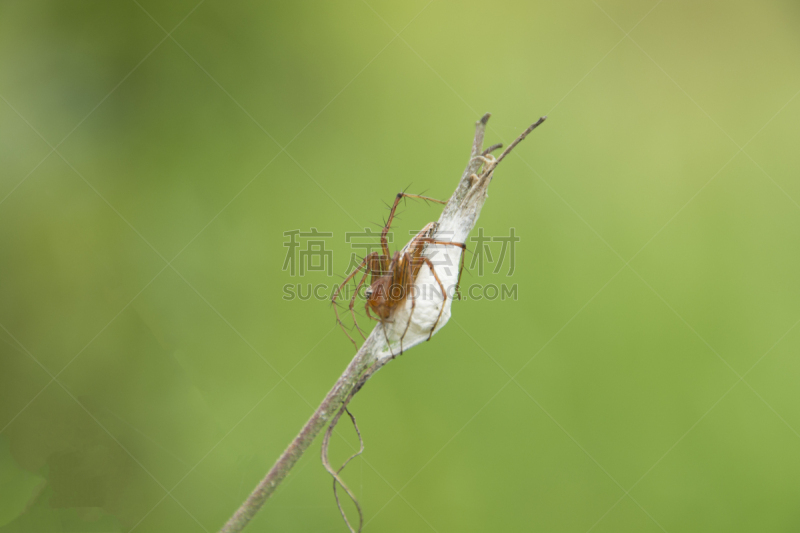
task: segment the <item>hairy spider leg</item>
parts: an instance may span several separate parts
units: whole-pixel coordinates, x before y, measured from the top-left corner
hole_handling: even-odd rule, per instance
[[[415,198],[442,204],[446,204],[446,202],[436,199],[420,195],[416,195],[399,192],[397,195],[391,208],[389,216],[383,229],[381,235],[381,245],[387,264],[391,255],[388,246],[387,236],[397,208],[401,199],[405,197],[408,198]]]
[[[456,297],[460,300],[461,299],[460,288],[460,282],[464,266],[465,254],[467,250],[465,243],[442,241],[435,240],[427,237],[420,237],[420,241],[429,244],[444,245],[459,246],[462,250],[459,271],[455,292]]]
[[[357,320],[356,314],[354,308],[356,298],[360,289],[363,285],[369,273],[368,266],[364,269],[364,273],[360,280],[355,289],[352,297],[349,304],[349,308],[356,328],[362,338],[366,340],[366,337],[360,327]]]
[[[439,277],[438,276],[430,259],[424,256],[421,257],[423,262],[427,264],[438,284],[442,292],[443,300],[436,321],[431,329],[427,341],[428,339],[429,342],[438,323],[441,318],[447,297],[445,289]]]
[[[395,267],[396,271],[399,267],[400,274],[397,279],[398,286],[402,286],[403,293],[402,296],[407,299],[414,286],[414,280],[419,269],[414,267],[414,259],[420,256],[413,256],[407,252],[405,252],[398,263]],[[411,296],[411,308],[406,326],[400,340],[400,354],[404,352],[403,345],[403,340],[409,328],[415,307],[415,295]]]
[[[373,257],[368,264],[368,269],[371,275],[370,282],[371,287],[375,281],[390,272],[391,264],[391,255],[386,255],[384,249],[380,254],[373,252]]]
[[[351,274],[347,276],[343,282],[335,288],[331,299],[335,312],[337,322],[340,326],[347,337],[355,346],[358,350],[358,345],[352,337],[348,333],[345,326],[341,320],[338,312],[338,308],[336,304],[336,300],[340,293],[342,288],[351,280],[352,280],[359,271],[363,268],[368,268],[369,261],[373,255],[378,253],[374,252],[367,255]]]
[[[367,317],[372,320],[379,321],[381,320],[377,317],[373,317],[369,310],[369,305],[367,304],[365,304],[365,309]]]

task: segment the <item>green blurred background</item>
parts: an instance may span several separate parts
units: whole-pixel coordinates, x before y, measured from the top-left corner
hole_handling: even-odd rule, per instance
[[[457,301],[450,325],[378,374],[353,403],[368,449],[344,474],[363,503],[369,531],[797,531],[800,527],[800,327],[800,180],[800,4],[796,1],[409,1],[365,0],[279,2],[1,1],[0,12],[0,532],[217,531],[304,423],[354,353],[324,300],[283,300],[283,284],[336,282],[323,271],[294,277],[283,269],[285,230],[328,230],[335,274],[345,271],[351,250],[343,237],[385,217],[387,202],[403,187],[444,199],[450,195],[466,162],[475,119],[491,110],[487,142],[508,142],[543,113],[550,117],[499,169],[479,223],[488,235],[520,235],[514,275],[472,272],[466,283],[518,284],[519,300]],[[251,525],[251,531],[345,531],[315,445]],[[438,207],[410,202],[397,231],[413,230],[438,217]],[[342,461],[356,442],[344,423],[333,443],[332,458]]]

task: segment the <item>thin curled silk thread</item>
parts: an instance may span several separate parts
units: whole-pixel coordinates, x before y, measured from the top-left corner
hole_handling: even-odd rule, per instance
[[[321,453],[322,464],[333,478],[333,491],[337,506],[346,525],[351,533],[360,533],[363,527],[363,513],[357,498],[339,474],[350,462],[364,452],[364,442],[355,417],[347,408],[349,403],[358,391],[359,392],[368,379],[381,367],[383,363],[377,362],[367,370],[353,389],[345,399],[341,407],[332,420],[323,438]],[[348,415],[352,422],[359,440],[359,450],[353,454],[335,471],[330,464],[328,457],[328,450],[330,443],[330,438],[343,413]],[[358,528],[354,529],[347,517],[340,500],[337,489],[337,484],[341,486],[354,504],[358,513],[359,521]]]

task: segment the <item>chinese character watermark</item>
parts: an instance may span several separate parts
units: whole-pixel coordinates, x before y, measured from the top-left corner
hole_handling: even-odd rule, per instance
[[[363,250],[363,254],[359,254],[351,251],[349,263],[345,271],[345,275],[349,275],[352,271],[360,266],[364,258],[374,251],[382,251],[382,246],[380,240],[381,233],[375,232],[370,228],[366,227],[363,232],[345,232],[345,242],[350,244],[352,249]],[[393,244],[393,235],[390,231],[386,236],[387,243]],[[366,238],[367,242],[360,242]]]
[[[320,271],[327,272],[328,277],[332,275],[333,262],[332,251],[325,248],[325,239],[333,238],[333,233],[323,233],[312,227],[309,232],[304,233],[299,230],[292,230],[283,232],[284,237],[288,237],[289,241],[283,244],[288,250],[283,265],[282,271],[289,270],[290,276],[297,276],[299,264],[299,276],[305,275],[306,271]],[[307,239],[305,243],[306,247],[298,251],[302,244],[296,240],[298,238]]]
[[[515,244],[520,241],[520,237],[515,234],[515,228],[509,228],[509,236],[495,236],[489,237],[484,235],[484,228],[480,227],[478,230],[478,235],[470,237],[470,241],[476,243],[473,252],[473,256],[469,266],[470,270],[474,269],[477,264],[478,272],[478,276],[484,276],[484,259],[489,263],[495,263],[488,242],[497,242],[502,243],[497,262],[493,271],[494,274],[499,274],[507,254],[509,257],[509,268],[506,276],[512,276],[515,270]]]
[[[329,276],[333,276],[333,251],[325,246],[334,235],[332,232],[320,232],[316,227],[311,227],[308,232],[293,230],[283,232],[286,255],[281,270],[289,272],[290,276],[303,276],[308,272],[324,272]],[[466,251],[472,256],[465,266],[467,270],[477,272],[477,276],[483,276],[493,264],[492,274],[500,274],[504,265],[508,265],[505,275],[509,277],[514,274],[516,263],[516,244],[521,240],[514,228],[510,228],[507,235],[486,236],[484,228],[479,227],[476,235],[470,236]],[[345,242],[350,245],[349,261],[344,273],[345,277],[363,266],[363,259],[376,252],[385,260],[383,247],[380,241],[381,232],[365,227],[361,232],[345,232]],[[459,261],[453,261],[457,256],[454,250],[428,242],[426,255],[435,269],[441,268],[448,276],[452,274],[451,268],[460,269]],[[436,236],[436,241],[448,242],[452,240],[452,233],[440,232]],[[387,244],[394,244],[393,234],[389,231],[386,236]],[[419,235],[417,231],[409,231],[411,237]]]

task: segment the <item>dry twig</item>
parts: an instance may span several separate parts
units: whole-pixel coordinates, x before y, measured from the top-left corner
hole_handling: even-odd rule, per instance
[[[355,425],[355,420],[347,409],[347,405],[368,379],[396,356],[397,350],[393,349],[393,335],[384,324],[378,323],[320,405],[263,479],[246,500],[223,527],[219,533],[238,533],[245,527],[276,489],[322,429],[328,426],[323,442],[322,453],[323,464],[334,478],[334,492],[338,483],[355,503],[359,516],[359,532],[363,521],[361,509],[352,492],[343,481],[339,474],[346,464],[363,451],[363,441],[356,425],[356,429],[361,445],[360,450],[352,456],[337,470],[331,467],[327,458],[327,450],[331,435],[340,417],[347,412]],[[534,129],[544,121],[544,116],[524,132],[496,159],[489,154],[503,146],[495,144],[484,151],[482,147],[486,125],[490,115],[486,114],[478,121],[468,164],[452,196],[444,208],[438,223],[437,238],[455,242],[465,242],[468,235],[475,225],[487,196],[487,190],[497,164]],[[425,334],[405,341],[404,350],[428,339],[429,326],[423,325],[419,329]],[[438,323],[437,330],[449,320],[452,297],[431,305],[444,305],[446,312]],[[337,493],[335,499],[349,529],[354,532],[343,511]],[[446,252],[460,254],[460,248],[449,246],[458,250]]]

